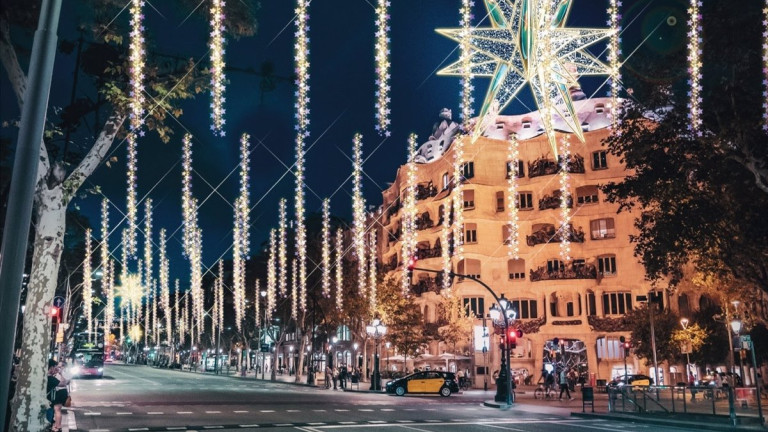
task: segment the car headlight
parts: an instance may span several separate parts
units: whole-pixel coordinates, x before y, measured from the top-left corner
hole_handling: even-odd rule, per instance
[[[103,368],[101,367],[100,367],[96,370],[101,373],[102,371],[103,373]]]
[[[78,375],[80,372],[80,367],[78,366],[72,366],[70,369],[70,373],[74,375]]]

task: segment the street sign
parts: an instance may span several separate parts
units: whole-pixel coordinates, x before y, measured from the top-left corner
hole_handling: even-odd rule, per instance
[[[65,301],[64,297],[60,296],[55,296],[53,300],[53,306],[60,308],[64,305]]]
[[[749,335],[742,335],[744,336],[740,336],[740,341],[741,339],[742,344],[747,343],[751,343],[751,336]]]
[[[261,346],[260,350],[262,353],[266,353],[270,351],[270,345],[268,344],[261,344]]]

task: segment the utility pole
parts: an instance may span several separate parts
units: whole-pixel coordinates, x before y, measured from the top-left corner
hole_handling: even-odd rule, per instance
[[[6,419],[11,371],[24,267],[31,221],[40,154],[57,43],[57,31],[62,0],[42,0],[38,25],[34,38],[28,75],[28,86],[25,93],[9,195],[0,257],[0,328],[6,329],[0,336],[0,411],[0,425],[5,425]],[[37,310],[27,310],[26,313],[44,313]]]

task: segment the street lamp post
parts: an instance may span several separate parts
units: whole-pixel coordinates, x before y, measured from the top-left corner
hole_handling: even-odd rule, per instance
[[[374,367],[373,374],[371,378],[371,383],[370,390],[381,391],[381,379],[379,371],[379,353],[378,351],[380,339],[386,334],[387,328],[378,318],[373,320],[371,325],[366,326],[366,333],[373,338],[375,342],[374,363]]]
[[[757,365],[755,355],[755,349],[750,335],[740,337],[739,335],[742,328],[742,322],[737,315],[730,323],[732,329],[739,339],[740,346],[746,344],[751,353],[753,374],[752,378],[755,389],[758,408],[758,413],[760,421],[760,425],[764,425],[764,420],[761,401],[761,392],[760,388],[761,382],[759,382],[757,375]],[[744,379],[743,372],[743,363],[742,366],[742,379]]]
[[[389,376],[390,372],[389,359],[390,356],[389,351],[391,346],[391,342],[387,341],[385,344],[386,348],[386,352],[387,356],[386,363],[387,376]]]
[[[686,353],[687,365],[686,370],[687,374],[686,379],[687,381],[691,375],[690,350],[691,352],[690,346],[686,349]],[[690,321],[686,318],[682,318],[680,321],[681,325],[686,333],[686,336],[687,334],[689,341],[689,345],[690,343],[690,335],[687,330],[687,327]]]
[[[259,351],[261,354],[262,359],[261,370],[261,379],[264,380],[265,358],[266,354],[263,349],[262,339],[262,335],[266,336],[266,332],[264,330],[264,326],[266,326],[267,314],[267,306],[266,299],[267,291],[263,290],[259,293],[264,300],[264,318],[262,324],[259,329]],[[264,337],[264,343],[266,343],[266,337]]]
[[[491,318],[495,324],[503,329],[503,349],[501,363],[501,368],[497,385],[497,391],[494,400],[498,402],[505,401],[507,405],[511,405],[511,374],[509,370],[510,360],[510,348],[508,338],[508,330],[516,318],[516,314],[512,307],[511,303],[505,297],[503,293],[498,301],[498,306],[495,304],[491,306],[490,311]]]

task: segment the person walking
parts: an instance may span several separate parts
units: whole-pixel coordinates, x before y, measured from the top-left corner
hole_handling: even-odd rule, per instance
[[[327,366],[325,370],[325,388],[330,390],[331,382],[333,379],[333,371],[331,367]]]
[[[61,425],[61,409],[69,397],[67,387],[69,381],[65,376],[58,364],[55,360],[51,359],[48,363],[48,382],[47,384],[48,398],[53,407],[54,413],[54,419],[51,432],[59,432],[62,430]]]
[[[571,395],[569,390],[568,381],[568,376],[567,371],[564,367],[560,372],[559,382],[560,388],[559,400],[563,400],[562,399],[563,392],[565,392],[568,399],[571,400],[575,399]]]

